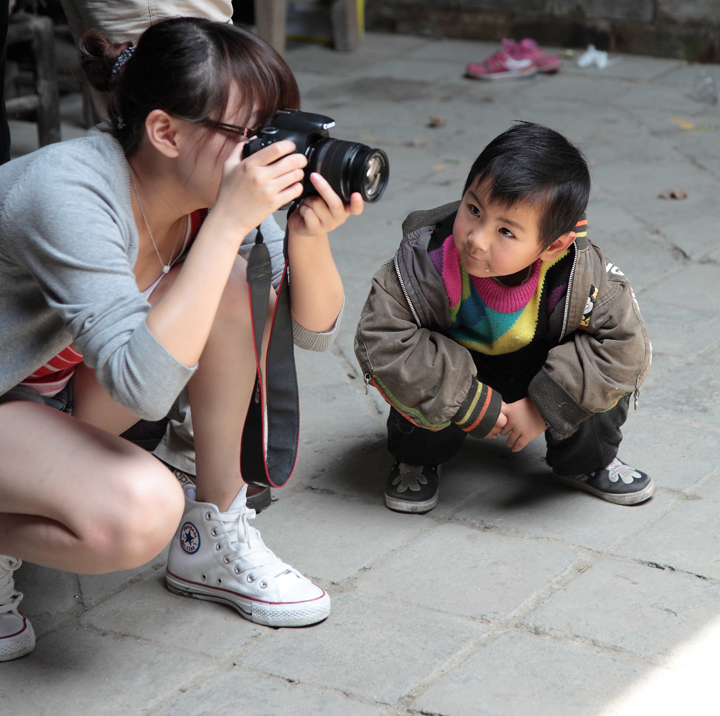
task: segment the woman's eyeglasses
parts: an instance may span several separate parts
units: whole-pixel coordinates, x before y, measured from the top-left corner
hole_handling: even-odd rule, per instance
[[[250,128],[209,119],[204,119],[199,123],[209,128],[222,131],[248,139],[256,136],[261,128],[261,126]]]

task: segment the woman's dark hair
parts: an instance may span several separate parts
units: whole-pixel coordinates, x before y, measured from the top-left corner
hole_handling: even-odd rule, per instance
[[[590,191],[590,176],[586,161],[581,152],[558,132],[538,124],[521,121],[491,141],[473,164],[463,190],[463,194],[474,184],[481,185],[488,200],[511,207],[519,203],[539,204],[541,208],[540,241],[545,250],[558,238],[573,229],[586,210]]]
[[[95,30],[84,33],[80,43],[80,63],[90,83],[97,90],[110,92],[108,113],[114,136],[120,141],[128,157],[137,150],[144,135],[144,123],[151,110],[159,109],[186,121],[222,120],[234,87],[238,89],[242,115],[236,121],[246,126],[254,109],[258,109],[258,123],[264,124],[279,108],[299,108],[299,91],[291,70],[279,54],[265,42],[254,35],[230,24],[189,17],[178,17],[162,21],[148,28],[141,36],[131,56],[113,76],[112,72],[118,58],[132,43],[112,43]]]

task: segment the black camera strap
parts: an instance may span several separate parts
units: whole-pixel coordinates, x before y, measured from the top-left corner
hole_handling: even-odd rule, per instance
[[[248,482],[265,486],[282,487],[291,477],[296,464],[299,440],[299,404],[289,289],[288,254],[288,231],[286,227],[283,250],[285,262],[282,280],[278,289],[264,369],[265,391],[263,387],[263,368],[261,364],[262,342],[267,315],[272,273],[270,254],[258,226],[256,240],[248,259],[247,274],[257,371],[255,388],[246,417],[242,438],[240,462],[243,479]]]

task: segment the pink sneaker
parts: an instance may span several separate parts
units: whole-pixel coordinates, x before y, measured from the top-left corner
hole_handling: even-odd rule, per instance
[[[481,63],[469,63],[466,69],[465,76],[473,79],[492,80],[510,79],[533,76],[537,73],[537,68],[532,58],[528,57],[518,58],[508,52],[509,43],[516,44],[511,40],[503,40],[503,47]]]
[[[553,56],[549,55],[539,47],[536,41],[529,37],[523,39],[520,43],[516,43],[512,40],[503,40],[503,48],[511,57],[517,60],[528,59],[532,60],[537,68],[538,72],[551,74],[556,72],[561,68],[562,62],[560,56]]]

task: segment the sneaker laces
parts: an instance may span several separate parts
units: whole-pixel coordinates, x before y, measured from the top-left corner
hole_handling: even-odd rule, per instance
[[[2,555],[0,555],[0,614],[14,611],[22,600],[23,595],[15,589],[14,585],[13,572],[21,566],[22,562],[18,559]]]
[[[614,458],[612,462],[606,467],[610,481],[614,483],[620,479],[626,484],[632,484],[634,479],[638,479],[642,477],[641,473],[634,468],[624,463],[617,458]]]
[[[217,521],[222,525],[222,529],[228,538],[228,547],[232,551],[223,558],[229,563],[236,563],[234,572],[239,573],[253,570],[253,582],[267,576],[278,578],[285,574],[295,574],[295,570],[277,557],[265,544],[258,530],[250,526],[248,521],[257,517],[254,509],[244,506],[239,509],[210,516],[211,521]]]

